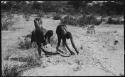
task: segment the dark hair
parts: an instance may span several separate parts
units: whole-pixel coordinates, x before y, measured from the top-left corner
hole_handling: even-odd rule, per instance
[[[45,38],[53,36],[53,31],[52,30],[48,30],[46,34],[45,33]]]
[[[66,34],[66,38],[68,39],[72,37],[70,36],[72,36],[70,32],[68,32]]]

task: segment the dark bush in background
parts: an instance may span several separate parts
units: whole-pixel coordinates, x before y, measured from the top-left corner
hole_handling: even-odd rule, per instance
[[[92,25],[92,24],[96,25],[100,25],[102,21],[101,20],[97,20],[96,17],[95,17],[92,15],[84,15],[86,14],[79,16],[80,17],[69,15],[65,16],[61,21],[63,23],[69,25],[78,25],[84,27],[88,25]]]
[[[108,24],[124,24],[124,20],[119,20],[121,19],[109,17],[107,23]]]
[[[105,14],[106,15],[123,15],[124,13],[124,2],[122,1],[109,1],[101,3],[98,2],[92,5],[89,5],[93,3],[93,1],[44,1],[40,3],[36,1],[1,1],[1,10],[4,11],[9,11],[18,12],[16,11],[20,12],[25,13],[23,12],[32,13],[36,13],[40,11],[47,13],[48,12],[56,12],[61,14],[68,13],[73,13],[71,14],[76,13],[74,14],[79,13],[89,13],[101,15]]]
[[[14,23],[13,17],[14,18],[13,14],[7,13],[0,13],[2,14],[1,17],[1,29],[3,30],[7,30],[11,28]]]
[[[57,14],[53,16],[53,19],[56,20],[60,20],[61,18],[62,17],[58,14]]]
[[[124,16],[124,2],[122,1],[109,1],[101,3],[100,4],[97,0],[97,3],[93,4],[93,1],[42,1],[41,3],[36,1],[1,1],[1,10],[4,14],[4,12],[19,13],[23,13],[26,20],[27,22],[29,19],[31,14],[37,14],[38,17],[44,17],[46,14],[47,18],[53,17],[54,20],[59,20],[61,18],[60,14],[67,15],[68,13],[68,16],[63,19],[63,22],[66,24],[71,25],[75,25],[84,26],[89,24],[93,24],[97,25],[101,24],[102,21],[99,20],[99,21],[95,18],[93,17],[97,15],[101,16],[106,15],[104,16],[120,15]],[[110,23],[118,24],[116,23],[120,24],[124,22],[122,21],[117,21],[110,19],[109,19],[107,23],[112,24]],[[50,12],[54,12],[57,14],[52,16],[50,15],[49,15]],[[7,25],[5,26],[1,26],[5,29],[8,24],[12,24],[8,22],[4,24]],[[82,14],[82,16],[78,17],[74,17],[75,15],[79,15],[77,14]],[[89,17],[86,15],[91,15],[91,14],[94,15]]]
[[[77,25],[77,21],[73,16],[69,15],[68,15],[62,19],[61,22],[68,25]]]

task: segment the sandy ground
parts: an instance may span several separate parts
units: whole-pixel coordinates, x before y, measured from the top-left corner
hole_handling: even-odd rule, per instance
[[[40,60],[42,62],[41,66],[29,69],[23,72],[21,76],[119,76],[120,74],[124,74],[124,29],[123,25],[115,25],[101,24],[101,25],[96,27],[96,34],[90,35],[92,34],[86,34],[86,29],[85,29],[78,27],[68,26],[68,30],[73,33],[72,34],[76,45],[77,46],[80,53],[79,55],[75,55],[70,57],[63,57],[59,55],[53,55],[49,57],[45,57]],[[19,21],[12,26],[17,29],[14,31],[2,31],[2,62],[4,62],[4,59],[3,59],[6,54],[6,51],[9,49],[17,49],[18,43],[18,37],[29,34],[34,28],[33,18],[30,19],[30,21],[25,21],[22,17],[18,16],[20,17],[17,16]],[[42,19],[44,28],[53,30],[54,32],[54,36],[56,36],[55,34],[55,30],[60,21],[59,20],[55,20],[44,18]],[[117,40],[118,40],[118,44],[116,45],[114,45],[114,41]],[[68,40],[69,46],[71,46],[70,42]]]

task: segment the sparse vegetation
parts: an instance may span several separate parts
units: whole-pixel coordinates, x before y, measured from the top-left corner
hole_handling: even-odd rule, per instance
[[[6,63],[4,67],[3,65],[2,76],[19,76],[18,67],[17,65],[11,66],[10,66],[7,64]]]
[[[20,51],[22,52],[17,51],[13,51],[13,53],[11,54],[9,54],[8,59],[5,59],[7,60],[3,63],[2,64],[2,76],[21,76],[19,75],[23,72],[21,71],[28,69],[26,68],[31,68],[32,67],[41,65],[41,64],[38,59],[37,54],[36,55],[35,51],[29,51],[31,52],[25,51],[27,52]],[[9,50],[8,53],[10,53]],[[14,54],[15,52],[15,56]]]
[[[20,62],[21,60],[27,63],[25,64],[23,64],[19,66],[19,65],[6,64],[2,66],[3,70],[2,68],[2,76],[20,76],[20,75],[24,69],[25,71],[27,67],[28,68],[32,68],[30,67],[41,65],[41,64],[37,59],[36,57],[36,59],[32,56],[28,56],[25,58],[21,57],[17,60]]]
[[[22,49],[28,49],[32,47],[30,39],[31,41],[31,39],[26,37],[25,38],[21,38],[23,39],[19,38],[19,48]]]
[[[29,67],[34,66],[41,65],[39,61],[38,62],[38,58],[33,58],[33,56],[29,56],[28,58],[27,56],[27,64]]]

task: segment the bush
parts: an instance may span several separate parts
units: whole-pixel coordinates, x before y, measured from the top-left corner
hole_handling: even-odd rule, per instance
[[[34,66],[40,66],[41,64],[36,56],[33,52],[27,53],[23,52],[25,53],[25,55],[21,54],[23,55],[18,54],[14,56],[15,55],[11,55],[10,60],[11,61],[4,61],[2,65],[2,76],[20,76],[23,70],[25,70],[29,68],[32,68]],[[16,61],[13,61],[14,60]]]
[[[75,17],[69,15],[65,17],[61,20],[61,23],[63,23],[67,25],[77,25],[77,19],[76,21]]]
[[[95,17],[92,15],[89,16],[85,15],[81,15],[83,16],[79,17],[77,21],[80,26],[93,25],[91,24],[97,25],[101,24],[102,21],[101,20],[97,20],[96,17]]]
[[[6,64],[4,67],[3,65],[2,76],[19,76],[19,72],[17,71],[18,67],[19,66],[15,65],[12,67],[10,67],[10,66]]]
[[[124,21],[120,21],[120,19],[116,18],[114,19],[110,17],[109,16],[107,23],[108,24],[124,24]]]
[[[60,20],[61,18],[61,16],[57,14],[52,18],[55,20]]]
[[[19,38],[19,48],[22,49],[28,49],[32,47],[31,42],[30,40],[32,40],[28,37],[24,37],[26,38],[21,38],[23,39]]]
[[[27,56],[27,64],[28,66],[27,67],[40,65],[41,64],[38,59],[39,58],[34,58],[33,56],[29,56],[28,58]]]
[[[29,21],[30,17],[30,14],[24,14],[23,16],[26,21]]]
[[[86,26],[88,24],[88,20],[87,16],[83,15],[82,16],[78,18],[77,23],[78,21],[79,26]]]
[[[61,18],[61,23],[63,23],[67,25],[75,25],[84,26],[94,24],[95,25],[99,25],[102,21],[101,20],[97,20],[96,17],[95,17],[92,15],[88,16],[86,15],[78,16],[74,16],[69,15],[65,16],[62,20]]]

